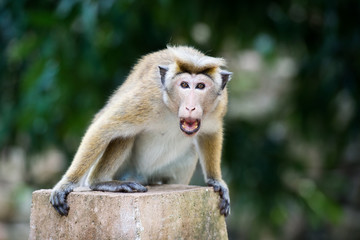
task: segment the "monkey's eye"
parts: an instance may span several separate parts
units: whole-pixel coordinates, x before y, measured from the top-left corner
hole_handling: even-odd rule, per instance
[[[204,89],[205,88],[205,84],[203,83],[198,83],[196,86],[197,89]]]
[[[189,88],[189,84],[186,82],[181,82],[180,86],[183,88]]]

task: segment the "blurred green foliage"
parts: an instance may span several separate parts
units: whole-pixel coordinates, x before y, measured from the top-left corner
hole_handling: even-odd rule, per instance
[[[168,0],[148,1],[124,0],[85,1],[73,0],[49,1],[2,0],[0,6],[0,147],[4,153],[9,146],[20,146],[31,154],[55,146],[66,153],[70,161],[86,128],[92,117],[116,87],[120,85],[137,59],[144,54],[164,48],[168,43],[192,45],[213,55],[224,52],[236,57],[235,51],[251,49],[259,54],[271,66],[284,52],[296,60],[298,70],[292,80],[289,91],[274,111],[262,118],[249,119],[238,116],[228,117],[226,123],[226,139],[224,153],[224,175],[230,185],[233,211],[229,224],[230,237],[248,239],[276,238],[290,239],[286,229],[295,229],[291,239],[335,239],[340,232],[343,239],[359,239],[360,228],[346,225],[348,211],[359,215],[360,199],[359,181],[360,117],[359,107],[360,101],[359,83],[360,75],[360,2],[356,0],[308,1],[304,0],[284,1],[214,1],[172,1]],[[256,78],[256,74],[235,72],[232,83],[235,89],[246,85],[244,78]],[[194,38],[192,31],[202,31],[204,36],[211,31],[211,36],[204,40]],[[241,97],[242,92],[230,90],[234,97]],[[350,229],[353,234],[344,235]],[[293,222],[297,216],[300,220]],[[251,87],[256,87],[252,81]]]

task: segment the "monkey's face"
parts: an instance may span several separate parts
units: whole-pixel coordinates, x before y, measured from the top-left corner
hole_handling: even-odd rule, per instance
[[[209,75],[200,73],[201,74],[192,74],[187,72],[183,72],[175,75],[170,86],[168,86],[166,93],[168,98],[165,102],[172,111],[178,115],[180,128],[186,135],[191,136],[196,134],[200,129],[202,119],[204,115],[213,110],[216,106],[220,88]]]

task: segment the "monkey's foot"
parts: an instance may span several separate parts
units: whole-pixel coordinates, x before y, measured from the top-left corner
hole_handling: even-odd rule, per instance
[[[99,182],[101,183],[92,184],[90,187],[92,190],[97,191],[120,192],[132,193],[135,192],[146,192],[147,188],[140,184],[135,182],[123,182],[114,180],[115,181]]]
[[[63,216],[65,215],[66,216],[68,215],[69,207],[66,200],[69,193],[73,191],[73,185],[71,184],[66,184],[68,185],[64,185],[58,189],[58,188],[55,187],[52,192],[50,198],[50,202],[58,213]]]
[[[215,192],[219,192],[221,200],[219,205],[220,211],[220,213],[226,217],[230,214],[230,202],[229,191],[226,185],[220,181],[213,179],[208,179],[207,184],[209,185],[207,186],[212,186]]]

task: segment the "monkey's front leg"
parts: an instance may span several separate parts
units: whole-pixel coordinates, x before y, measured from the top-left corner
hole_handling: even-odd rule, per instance
[[[105,128],[100,128],[92,125],[88,130],[84,137],[82,141],[71,165],[65,174],[62,178],[56,185],[53,189],[50,198],[50,202],[56,210],[60,215],[67,215],[68,213],[69,207],[66,201],[68,194],[73,191],[74,188],[77,187],[79,182],[85,174],[91,167],[107,146],[111,140],[104,137],[109,133],[101,129],[107,129]]]
[[[97,123],[92,124],[89,128],[84,137],[82,141],[71,165],[65,174],[62,178],[56,185],[53,189],[50,197],[50,201],[53,206],[60,215],[67,215],[68,213],[69,207],[66,201],[68,194],[73,191],[74,188],[78,186],[79,182],[102,154],[106,150],[109,145],[111,141],[111,137],[113,129],[108,126],[105,121],[102,125]],[[108,166],[109,169],[114,166]]]
[[[230,200],[229,191],[226,183],[222,180],[220,164],[221,158],[222,141],[223,139],[222,135],[222,131],[212,134],[206,134],[198,136],[198,145],[200,156],[200,160],[203,170],[206,175],[206,183],[214,188],[214,191],[219,193],[220,197],[220,204],[219,202],[220,213],[226,217],[230,214]]]
[[[116,172],[131,152],[132,147],[134,142],[134,138],[121,138],[121,137],[111,141],[109,145],[101,158],[97,163],[89,174],[88,181],[92,190],[97,191],[122,192],[146,192],[147,188],[140,184],[135,182],[125,182],[114,180],[113,179]]]

